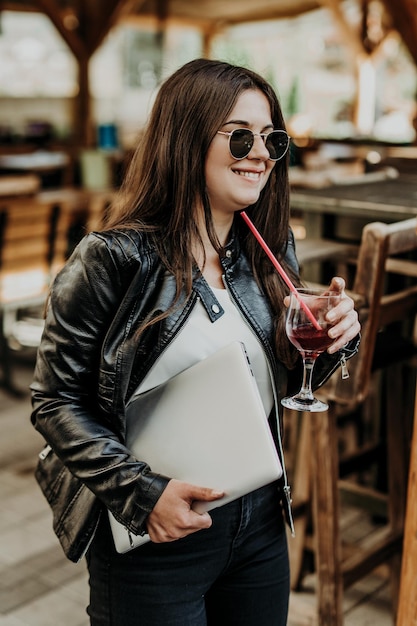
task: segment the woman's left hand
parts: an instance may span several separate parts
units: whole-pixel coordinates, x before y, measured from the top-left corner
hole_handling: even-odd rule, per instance
[[[354,307],[354,301],[345,292],[345,282],[343,278],[339,277],[334,277],[331,282],[329,287],[329,291],[340,293],[341,297],[340,303],[329,312],[326,317],[328,321],[333,325],[328,334],[334,341],[326,352],[333,354],[342,348],[359,334],[361,327],[358,319],[358,315]]]

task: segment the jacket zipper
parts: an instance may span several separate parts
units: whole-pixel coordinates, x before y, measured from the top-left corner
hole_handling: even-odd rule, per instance
[[[341,360],[340,359],[341,369],[341,378],[344,380],[349,378],[349,373],[348,369],[345,355],[343,353]]]
[[[93,530],[86,546],[77,560],[78,564],[85,556],[95,536],[98,525],[101,518],[101,511],[99,514]],[[44,448],[41,451],[38,456],[41,461],[44,461],[49,455],[52,451],[52,447],[48,444],[45,444]]]
[[[102,511],[100,511],[95,525],[92,532],[87,544],[77,561],[77,563],[81,562],[87,553],[90,547],[93,540],[94,540],[99,523],[101,519]]]
[[[277,392],[273,377],[271,364],[269,358],[266,357],[271,385],[273,393],[275,418],[277,425],[277,433],[279,452],[281,459],[284,484],[282,487],[286,501],[286,506],[291,534],[295,538],[295,531],[292,510],[291,488],[288,481],[281,435],[281,430],[279,417]],[[264,347],[259,337],[248,321],[237,300],[234,298],[232,293],[228,286],[224,274],[222,278],[226,290],[234,303],[242,313],[242,318],[246,324],[247,324],[259,343],[262,350],[264,352]]]

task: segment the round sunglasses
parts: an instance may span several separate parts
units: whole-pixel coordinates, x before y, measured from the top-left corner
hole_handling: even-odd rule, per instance
[[[253,133],[250,129],[240,128],[229,132],[223,131],[217,131],[218,134],[229,136],[229,150],[232,157],[238,161],[247,157],[253,147],[255,136],[261,137],[269,153],[269,159],[273,161],[278,161],[284,157],[288,150],[290,142],[290,138],[285,130],[274,130],[269,133]]]

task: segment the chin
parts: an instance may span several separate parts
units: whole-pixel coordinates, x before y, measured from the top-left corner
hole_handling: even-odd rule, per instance
[[[246,199],[245,204],[246,205],[242,206],[242,210],[257,203],[259,199],[259,194],[257,194],[257,195],[250,199]]]

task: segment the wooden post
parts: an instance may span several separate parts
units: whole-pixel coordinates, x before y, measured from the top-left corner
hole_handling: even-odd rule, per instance
[[[295,411],[291,411],[292,420],[299,422],[297,434],[298,438],[294,460],[293,492],[296,498],[293,504],[295,512],[297,506],[304,507],[304,511],[300,514],[296,515],[294,520],[295,536],[289,543],[291,583],[291,590],[297,589],[301,580],[305,543],[309,518],[308,504],[311,498],[311,426],[310,413],[305,412],[299,413]]]
[[[85,56],[77,59],[78,63],[79,89],[75,104],[74,121],[74,126],[77,137],[77,143],[79,146],[88,147],[94,146],[96,142],[91,111],[91,101],[89,81],[89,57]]]
[[[328,412],[314,413],[310,414],[312,428],[313,492],[315,532],[315,550],[317,582],[318,618],[319,626],[342,626],[343,622],[342,604],[343,592],[343,584],[340,549],[338,475],[339,470],[338,455],[338,443],[336,419],[335,412],[330,405]]]
[[[417,626],[417,490],[417,392],[416,395],[414,414],[414,422],[413,435],[411,445],[411,454],[408,484],[407,509],[405,523],[405,530],[403,548],[403,558],[401,575],[400,590],[398,613],[396,626]]]

